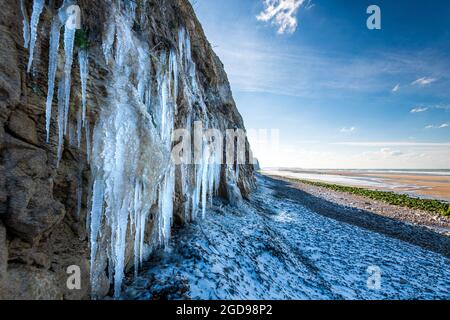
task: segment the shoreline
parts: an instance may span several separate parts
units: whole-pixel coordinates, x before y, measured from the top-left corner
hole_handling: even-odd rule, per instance
[[[446,174],[436,175],[414,172],[381,172],[371,171],[363,172],[347,170],[307,170],[283,168],[273,169],[262,170],[261,173],[264,174],[302,180],[308,180],[354,187],[361,187],[369,190],[390,191],[400,194],[404,194],[427,199],[433,199],[450,203],[450,175]]]
[[[374,200],[365,196],[358,195],[337,191],[323,187],[305,183],[292,178],[275,175],[262,174],[263,176],[288,183],[292,187],[307,194],[344,207],[360,211],[369,212],[378,216],[392,219],[401,222],[416,226],[424,227],[436,233],[450,237],[450,218],[437,213],[390,204],[380,200]]]

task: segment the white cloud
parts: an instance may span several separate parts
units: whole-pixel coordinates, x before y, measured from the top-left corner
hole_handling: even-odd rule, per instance
[[[400,86],[398,83],[392,90],[392,92],[396,92],[399,91],[400,87]]]
[[[426,107],[418,107],[414,108],[409,112],[414,113],[419,113],[427,111],[429,109]]]
[[[424,128],[427,129],[442,129],[450,127],[450,124],[446,123],[444,123],[440,125],[428,125]]]
[[[357,130],[356,127],[344,127],[339,130],[342,133],[353,133]]]
[[[305,4],[305,0],[264,0],[265,10],[260,13],[257,17],[258,21],[270,22],[278,27],[278,33],[280,34],[289,33],[293,33],[297,29],[298,23],[296,15],[299,9],[304,2]],[[308,6],[310,9],[311,5],[308,1]]]
[[[436,81],[437,79],[429,77],[423,77],[416,80],[411,83],[413,85],[425,86],[430,84]]]

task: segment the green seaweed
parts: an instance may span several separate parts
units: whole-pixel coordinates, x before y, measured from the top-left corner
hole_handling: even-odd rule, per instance
[[[400,194],[392,192],[366,189],[358,187],[345,186],[320,182],[298,179],[289,179],[288,180],[333,190],[338,192],[342,192],[369,198],[373,200],[382,201],[389,204],[413,209],[417,209],[433,213],[437,213],[446,216],[450,216],[450,205],[443,201],[431,199],[425,199],[413,197],[405,194]]]

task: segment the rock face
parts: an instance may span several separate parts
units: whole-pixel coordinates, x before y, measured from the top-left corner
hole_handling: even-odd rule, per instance
[[[31,72],[27,72],[29,50],[25,46],[26,33],[23,22],[33,16],[33,0],[15,1],[0,0],[0,153],[0,299],[86,299],[108,295],[121,270],[130,270],[136,263],[136,233],[142,230],[147,257],[152,248],[165,244],[160,233],[172,223],[182,224],[193,220],[197,214],[193,204],[210,195],[200,194],[201,180],[214,171],[199,171],[200,165],[163,166],[171,160],[163,149],[159,158],[144,149],[149,145],[142,137],[166,127],[170,119],[169,136],[174,129],[187,127],[191,131],[195,121],[201,121],[204,126],[222,131],[229,129],[244,129],[243,121],[236,108],[224,68],[208,42],[188,0],[117,1],[117,6],[106,0],[91,0],[67,1],[67,4],[77,4],[81,10],[82,28],[75,36],[74,61],[71,74],[69,110],[66,134],[61,136],[56,91],[52,111],[48,143],[46,139],[46,104],[49,81],[50,30],[58,9],[66,4],[57,0],[47,2],[40,16]],[[151,200],[146,210],[139,207],[145,217],[139,230],[133,218],[137,213],[125,212],[126,220],[122,221],[123,239],[114,238],[115,230],[109,225],[111,194],[100,199],[99,233],[93,235],[91,210],[96,203],[92,190],[101,181],[107,193],[110,177],[99,173],[105,171],[104,143],[112,134],[115,138],[136,131],[140,141],[136,153],[139,159],[135,169],[124,171],[123,177],[137,181],[136,175],[145,175],[145,163],[154,168],[160,168],[153,181],[142,181],[142,191],[148,185],[154,186]],[[248,143],[245,138],[245,165],[221,165],[217,171],[217,195],[236,203],[247,197],[255,186]],[[108,131],[111,113],[128,110],[130,97],[141,89],[141,75],[145,81],[147,102],[138,103],[133,108],[148,107],[147,111],[131,111],[136,120],[125,119],[136,127],[134,131]],[[89,56],[87,87],[87,111],[81,140],[79,134],[83,93],[78,58],[87,48]],[[149,67],[123,73],[119,59],[125,57],[124,65],[130,64],[135,48],[144,49],[142,56],[149,61]],[[68,53],[62,38],[56,68],[56,83],[64,77]],[[80,269],[81,287],[74,290],[67,287],[69,265]],[[122,269],[111,270],[118,248],[107,247],[111,240],[123,243]],[[161,200],[165,185],[174,180],[174,192],[171,206]],[[158,119],[153,105],[173,107],[173,112],[164,109]],[[163,134],[155,134],[152,141],[164,144]],[[90,248],[94,237],[97,251],[92,255]],[[124,46],[130,38],[134,41],[132,49]],[[143,129],[147,122],[154,124],[154,128]],[[172,99],[171,103],[163,104],[166,96]],[[108,59],[107,52],[109,42],[111,55]],[[138,199],[137,187],[133,199]],[[186,34],[190,41],[181,39]],[[163,220],[169,215],[170,221]]]

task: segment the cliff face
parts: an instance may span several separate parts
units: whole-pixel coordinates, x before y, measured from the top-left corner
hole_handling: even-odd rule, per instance
[[[119,294],[123,273],[137,267],[157,246],[164,246],[170,235],[170,225],[186,223],[197,218],[212,196],[220,196],[234,202],[247,197],[255,185],[248,144],[244,139],[247,150],[243,156],[247,164],[216,165],[210,160],[225,153],[225,144],[212,144],[206,137],[200,138],[201,149],[197,157],[191,156],[197,148],[192,140],[181,153],[183,161],[191,157],[196,161],[176,165],[171,159],[171,149],[181,138],[171,141],[172,134],[182,127],[185,133],[193,134],[199,123],[205,128],[217,129],[224,134],[226,129],[244,129],[243,121],[236,108],[222,63],[213,51],[187,0],[109,1],[105,0],[51,1],[0,1],[0,153],[0,298],[23,299],[81,299],[104,296],[114,291]],[[69,5],[78,5],[81,11],[81,29],[72,33],[65,23]],[[78,266],[81,272],[81,289],[72,290],[67,288],[68,266]],[[35,46],[33,31],[35,25],[36,29]]]

